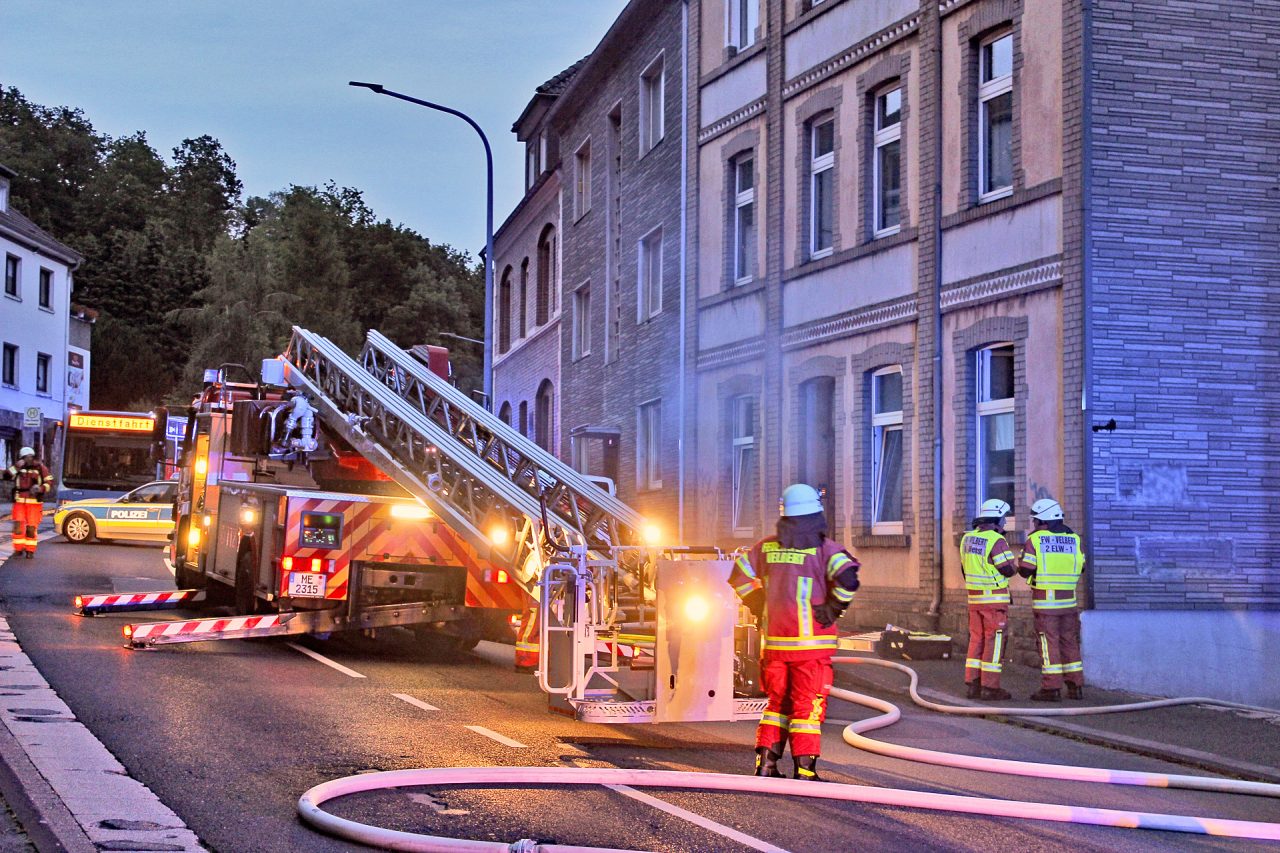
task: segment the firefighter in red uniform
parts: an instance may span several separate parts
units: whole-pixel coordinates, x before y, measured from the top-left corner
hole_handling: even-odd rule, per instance
[[[1029,697],[1035,701],[1058,702],[1064,682],[1070,699],[1083,699],[1083,666],[1080,649],[1080,620],[1076,592],[1085,561],[1079,535],[1064,523],[1064,513],[1059,503],[1050,497],[1035,501],[1031,508],[1034,529],[1024,544],[1018,567],[1019,574],[1028,579],[1033,591],[1033,612],[1042,661],[1042,680],[1040,689]]]
[[[776,536],[762,540],[736,559],[729,582],[761,624],[764,636],[761,678],[769,702],[757,731],[755,776],[783,777],[777,766],[789,740],[795,764],[795,778],[819,781],[816,764],[821,745],[821,727],[832,682],[831,659],[838,647],[837,620],[848,607],[858,586],[858,562],[847,550],[826,536],[826,521],[818,492],[808,485],[790,485],[782,494]]]
[[[24,553],[27,560],[33,558],[37,547],[37,530],[42,516],[43,500],[52,485],[52,477],[47,467],[37,459],[35,452],[31,447],[22,447],[19,452],[19,461],[4,471],[4,478],[15,480],[13,515],[14,526],[13,541],[15,552]]]
[[[1005,518],[1011,511],[1009,504],[998,498],[983,502],[973,528],[961,539],[960,554],[968,600],[969,624],[969,641],[965,672],[968,698],[987,700],[1007,700],[1012,694],[1000,687],[1004,635],[1010,602],[1009,579],[1016,573],[1016,561],[1003,534]]]

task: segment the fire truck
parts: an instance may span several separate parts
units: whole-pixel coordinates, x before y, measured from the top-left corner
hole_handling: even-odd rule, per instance
[[[214,638],[241,629],[248,636],[261,635],[264,623],[278,627],[274,633],[311,633],[396,626],[415,627],[442,648],[460,650],[474,646],[482,637],[510,634],[509,619],[527,609],[530,600],[505,570],[456,536],[450,528],[319,419],[306,393],[287,386],[281,360],[268,360],[262,378],[235,364],[207,373],[205,387],[189,410],[169,558],[178,588],[200,592],[206,605],[230,606],[235,616],[282,615],[282,619],[204,626],[151,637],[145,625],[133,631],[135,642]],[[436,372],[448,378],[447,350],[431,347],[426,354]]]
[[[171,558],[178,591],[77,597],[82,615],[216,603],[234,614],[204,619],[129,623],[123,629],[130,648],[199,640],[406,626],[451,638],[458,649],[471,645],[526,607],[536,607],[540,686],[556,709],[596,722],[758,719],[766,702],[758,689],[756,629],[726,582],[731,562],[717,549],[674,546],[656,525],[451,386],[439,352],[410,353],[372,330],[355,359],[321,335],[296,327],[284,353],[263,363],[260,377],[233,365],[214,371],[189,414]]]

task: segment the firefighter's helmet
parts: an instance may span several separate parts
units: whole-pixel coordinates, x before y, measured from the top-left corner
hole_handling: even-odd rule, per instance
[[[813,487],[805,484],[794,484],[787,487],[783,492],[780,499],[779,510],[781,516],[786,517],[812,515],[823,511],[820,495]]]
[[[978,515],[979,518],[996,520],[1001,519],[1008,515],[1011,511],[1010,505],[1004,501],[999,499],[989,499],[982,504]]]
[[[25,446],[19,449],[19,458],[34,457],[36,454],[34,448],[27,446]]]
[[[1036,501],[1031,507],[1031,511],[1032,517],[1038,520],[1046,522],[1061,521],[1065,518],[1061,505],[1055,500],[1051,498],[1045,498]]]

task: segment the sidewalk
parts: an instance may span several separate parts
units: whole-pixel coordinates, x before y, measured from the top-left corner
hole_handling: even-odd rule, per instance
[[[1280,711],[1259,713],[1202,705],[1187,705],[1153,710],[1061,718],[999,717],[1006,722],[1238,778],[1280,783]],[[1159,698],[1088,686],[1088,657],[1085,649],[1085,700],[1043,704],[1028,701],[1028,697],[1039,688],[1039,670],[1006,662],[1001,684],[1014,695],[1012,701],[985,703],[965,699],[963,654],[950,660],[898,661],[918,672],[920,693],[923,698],[945,704],[971,706],[989,705],[1062,708],[1121,704]],[[880,667],[846,666],[837,668],[835,678],[837,686],[891,694],[909,703],[907,675]],[[840,652],[852,656],[874,657],[866,652]]]

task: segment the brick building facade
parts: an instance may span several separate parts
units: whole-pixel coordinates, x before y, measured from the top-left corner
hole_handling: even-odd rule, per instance
[[[1001,497],[1013,504],[1012,539],[1026,535],[1030,502],[1051,494],[1086,538],[1092,606],[1085,619],[1090,677],[1158,692],[1200,691],[1280,703],[1278,688],[1226,683],[1210,670],[1244,672],[1280,649],[1280,581],[1275,577],[1278,445],[1274,439],[1280,271],[1276,114],[1276,0],[1182,5],[1112,0],[693,0],[634,2],[542,110],[542,128],[557,138],[558,210],[563,214],[560,347],[539,370],[561,375],[558,451],[592,473],[613,474],[623,499],[668,522],[687,541],[744,545],[770,528],[781,488],[798,479],[826,488],[834,535],[856,548],[866,568],[850,627],[895,622],[961,631],[965,604],[956,544],[983,498]],[[644,138],[654,61],[661,61],[665,133],[653,147]],[[661,229],[661,310],[647,311],[645,241]],[[1015,582],[1015,632],[1029,649],[1029,607],[1023,583]],[[660,401],[660,443],[647,447],[653,401]],[[515,390],[515,367],[498,366],[494,388]],[[597,448],[609,434],[619,465]],[[1229,654],[1211,650],[1230,631]],[[1239,519],[1229,534],[1215,520]]]

